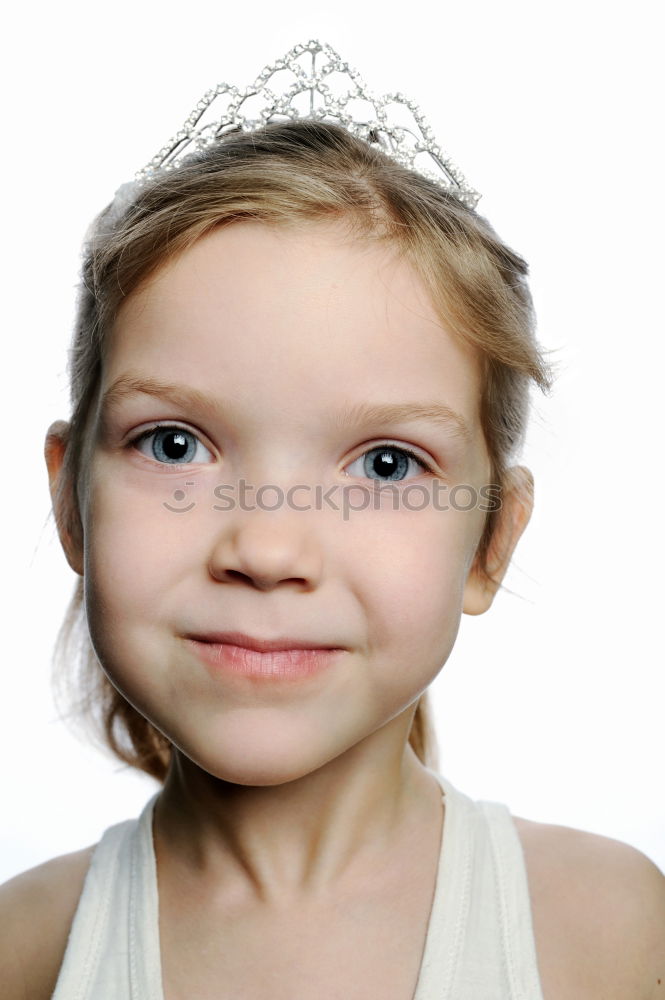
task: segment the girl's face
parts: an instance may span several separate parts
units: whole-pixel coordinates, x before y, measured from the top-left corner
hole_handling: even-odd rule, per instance
[[[414,270],[387,247],[354,241],[339,223],[311,224],[295,230],[244,222],[215,230],[166,266],[124,302],[115,325],[105,363],[82,512],[86,605],[93,644],[106,672],[125,697],[194,762],[217,777],[243,784],[279,783],[315,770],[401,715],[406,739],[415,701],[445,664],[458,630],[471,563],[487,514],[471,501],[488,482],[490,467],[479,420],[480,374],[475,356],[441,325]],[[214,671],[191,638],[236,630],[258,638],[295,637],[340,648],[324,669],[293,682]],[[376,484],[390,484],[390,492],[375,494]],[[404,414],[379,412],[386,407],[403,408]]]

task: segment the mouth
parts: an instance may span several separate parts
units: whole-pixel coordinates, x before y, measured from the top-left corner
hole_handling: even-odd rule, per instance
[[[236,632],[222,632],[188,635],[184,638],[214,678],[233,675],[260,681],[294,681],[320,674],[336,660],[344,648],[330,644],[323,644],[313,640],[291,637],[268,639],[259,638]]]

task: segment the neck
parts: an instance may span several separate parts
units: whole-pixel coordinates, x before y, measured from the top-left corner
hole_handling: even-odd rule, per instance
[[[158,868],[166,865],[183,884],[199,883],[212,899],[233,896],[282,906],[289,901],[314,900],[345,891],[363,892],[363,887],[384,878],[392,857],[409,853],[423,831],[441,820],[441,788],[414,753],[405,736],[397,748],[390,723],[340,755],[306,773],[276,785],[240,784],[209,774],[174,747],[170,770],[155,806],[153,831]]]

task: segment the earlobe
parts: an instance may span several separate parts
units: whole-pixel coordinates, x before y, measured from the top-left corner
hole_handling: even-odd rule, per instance
[[[44,452],[48,472],[50,493],[60,541],[70,567],[79,575],[83,576],[83,533],[74,484],[66,478],[67,474],[64,462],[71,427],[67,422],[60,420],[54,422],[48,429],[45,441]]]
[[[515,548],[530,518],[533,507],[533,476],[528,468],[516,466],[508,470],[502,496],[502,505],[488,551],[486,573],[481,570],[475,560],[469,572],[464,591],[463,614],[478,615],[488,610],[507,570]]]

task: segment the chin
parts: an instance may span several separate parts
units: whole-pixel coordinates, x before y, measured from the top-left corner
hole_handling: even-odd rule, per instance
[[[344,746],[328,747],[317,745],[311,740],[288,738],[281,740],[274,734],[269,739],[264,732],[263,740],[218,740],[213,747],[209,741],[202,747],[200,739],[195,746],[191,741],[170,737],[174,745],[187,760],[180,763],[187,768],[196,767],[220,781],[243,786],[278,786],[299,780],[324,767],[345,752]]]

